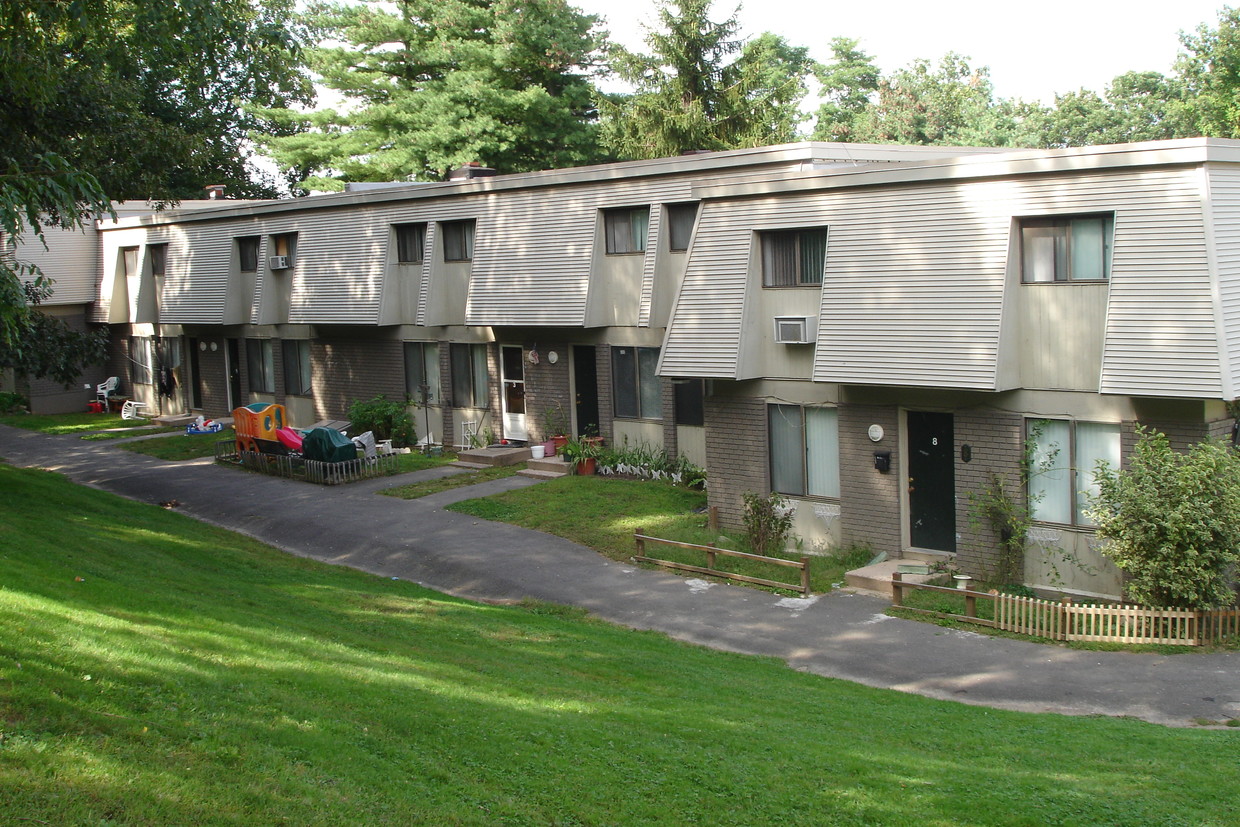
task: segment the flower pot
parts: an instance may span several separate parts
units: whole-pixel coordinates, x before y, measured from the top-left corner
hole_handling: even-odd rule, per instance
[[[541,444],[530,445],[531,457],[533,459],[543,459],[545,455],[545,447]]]
[[[595,457],[586,457],[579,460],[576,467],[576,471],[577,475],[596,475],[597,461]]]
[[[550,438],[554,445],[554,449],[551,455],[561,452],[568,441],[568,437],[563,435],[557,435]]]
[[[102,403],[98,402],[89,402],[88,405],[88,412],[95,413],[103,413],[103,407]]]
[[[554,440],[549,439],[542,444],[544,451],[544,457],[552,457],[556,455],[557,451],[557,447]]]

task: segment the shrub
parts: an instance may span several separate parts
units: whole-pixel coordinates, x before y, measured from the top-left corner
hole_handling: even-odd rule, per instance
[[[1128,469],[1117,472],[1100,464],[1096,475],[1098,494],[1092,500],[1091,516],[1098,525],[1098,536],[1106,541],[1101,551],[1129,576],[1125,588],[1130,598],[1147,606],[1206,609],[1234,604],[1233,582],[1240,557],[1240,454],[1220,440],[1204,440],[1182,455],[1172,450],[1165,434],[1138,428],[1138,439]]]
[[[354,402],[349,409],[348,414],[354,433],[373,432],[377,441],[391,439],[394,447],[404,447],[413,445],[417,438],[413,420],[408,410],[409,401],[393,401],[381,395],[365,401],[359,400]]]
[[[23,412],[26,409],[27,401],[21,394],[13,392],[0,392],[0,415],[5,415]]]
[[[744,494],[744,521],[751,548],[756,553],[768,556],[776,556],[785,549],[790,534],[795,508],[776,492],[764,496],[751,493]]]

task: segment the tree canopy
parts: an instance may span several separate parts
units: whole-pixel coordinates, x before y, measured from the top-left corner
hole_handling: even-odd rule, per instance
[[[646,42],[652,53],[642,55],[617,46],[610,52],[612,71],[636,90],[631,94],[600,98],[602,146],[614,156],[625,159],[665,157],[695,150],[722,150],[781,143],[798,139],[797,128],[803,119],[797,108],[807,91],[805,82],[812,67],[806,48],[790,46],[785,39],[766,32],[748,41],[738,40],[736,15],[718,23],[709,20],[710,0],[670,0],[659,7],[659,27],[648,30]]]
[[[298,134],[263,140],[264,145],[291,180],[308,179],[307,187],[338,190],[348,181],[442,180],[452,168],[476,160],[506,173],[579,165],[596,159],[595,118],[590,73],[600,37],[594,30],[596,19],[559,0],[401,0],[394,4],[369,0],[361,4],[321,4],[313,7],[307,20],[326,44],[308,52],[309,65],[322,84],[344,97],[341,106],[308,113],[267,110],[266,117]]]

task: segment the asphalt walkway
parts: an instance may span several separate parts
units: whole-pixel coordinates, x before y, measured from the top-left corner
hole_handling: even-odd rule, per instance
[[[46,435],[0,426],[0,457],[13,465],[53,469],[78,482],[151,504],[176,498],[180,513],[257,538],[290,553],[415,582],[446,593],[486,602],[532,598],[583,607],[599,617],[634,628],[656,630],[682,640],[729,651],[781,658],[795,669],[883,688],[1005,709],[1084,715],[1130,716],[1161,724],[1187,726],[1197,721],[1240,719],[1240,653],[1161,655],[1082,651],[981,635],[885,616],[886,600],[841,592],[804,599],[783,598],[755,589],[717,584],[613,562],[582,546],[542,533],[444,511],[450,502],[538,482],[515,477],[407,501],[376,495],[378,489],[409,482],[409,475],[328,488],[216,466],[210,459],[171,463],[117,449],[115,442]],[[443,475],[451,470],[432,469],[413,476]]]

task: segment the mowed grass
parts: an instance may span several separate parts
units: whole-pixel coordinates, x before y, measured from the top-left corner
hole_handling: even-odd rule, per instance
[[[124,420],[119,413],[100,414],[84,412],[80,413],[45,415],[17,414],[0,417],[0,424],[11,426],[53,435],[88,432],[119,428],[136,428],[150,424],[147,419]]]
[[[594,549],[612,559],[626,563],[636,552],[634,534],[640,530],[651,537],[703,545],[716,542],[722,547],[744,552],[751,551],[743,534],[712,532],[707,528],[706,492],[653,481],[618,479],[601,476],[571,476],[550,480],[540,485],[449,505],[448,510],[552,533]],[[826,592],[842,581],[844,572],[863,565],[874,555],[870,550],[853,548],[830,555],[810,556],[811,591]],[[787,583],[799,583],[800,571],[785,567],[718,555],[716,568]],[[705,553],[648,542],[645,552],[649,557],[705,567]],[[799,559],[799,554],[787,554],[788,558]]]
[[[779,662],[707,650],[585,619],[575,611],[546,606],[495,607],[445,597],[416,586],[296,558],[164,510],[74,486],[54,474],[0,468],[0,741],[0,822],[27,824],[697,824],[1038,825],[1042,824],[1225,825],[1240,822],[1240,744],[1234,731],[1175,730],[1133,721],[1001,712],[862,687],[792,671]]]
[[[214,456],[217,442],[224,440],[234,439],[234,432],[229,428],[217,433],[207,434],[186,434],[182,428],[178,434],[131,442],[120,446],[123,450],[146,455],[169,461],[180,461]]]

